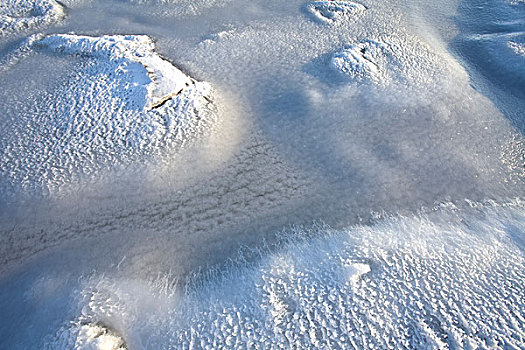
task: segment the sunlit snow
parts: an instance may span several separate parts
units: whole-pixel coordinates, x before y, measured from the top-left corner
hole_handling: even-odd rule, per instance
[[[525,5],[523,0],[356,0],[62,0],[0,0],[0,349],[523,349],[525,342],[525,100]]]

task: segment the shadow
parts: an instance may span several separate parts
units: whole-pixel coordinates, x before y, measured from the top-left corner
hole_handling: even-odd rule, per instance
[[[483,0],[474,0],[472,1],[462,1],[459,6],[456,21],[460,33],[450,45],[450,49],[457,57],[469,74],[473,88],[488,97],[518,131],[525,134],[525,73],[523,69],[525,62],[525,57],[513,52],[509,46],[509,41],[525,42],[525,5],[518,3],[513,4],[505,1]]]

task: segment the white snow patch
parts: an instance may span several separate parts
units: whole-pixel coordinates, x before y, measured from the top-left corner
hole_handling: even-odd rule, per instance
[[[128,279],[103,276],[88,278],[83,295],[90,295],[78,301],[79,320],[99,321],[123,331],[123,337],[130,348],[140,348],[147,344],[152,348],[219,348],[240,349],[248,347],[313,349],[318,348],[342,348],[346,349],[385,348],[519,348],[525,341],[523,310],[525,306],[523,241],[525,212],[519,201],[515,204],[486,206],[473,202],[471,208],[460,212],[454,205],[436,206],[432,212],[411,217],[381,217],[373,226],[355,226],[338,232],[322,227],[312,239],[312,232],[297,229],[292,238],[283,238],[278,252],[265,253],[256,265],[243,265],[212,274],[207,281],[186,285],[186,294],[177,294],[168,280],[153,283],[137,282],[131,285]],[[47,348],[60,348],[63,343],[51,342]]]
[[[367,8],[363,5],[352,1],[314,1],[306,4],[306,10],[317,20],[323,23],[336,23],[342,20],[352,18],[364,12]]]
[[[0,0],[0,37],[6,36],[13,33],[46,25],[56,22],[62,19],[65,15],[64,9],[60,4],[53,0]]]
[[[192,84],[192,80],[169,62],[157,55],[154,51],[154,42],[147,36],[141,35],[92,37],[88,36],[62,34],[50,36],[38,41],[39,45],[47,47],[58,53],[82,55],[104,60],[114,65],[116,74],[130,74],[135,84],[131,86],[125,86],[124,89],[139,89],[143,91],[144,97],[140,96],[140,102],[145,99],[145,108],[153,108],[173,97]]]
[[[436,54],[426,45],[416,38],[408,35],[404,36],[391,35],[393,36],[383,36],[377,39],[351,44],[333,55],[331,61],[331,67],[336,71],[356,82],[363,83],[369,83],[379,88],[394,87],[390,92],[394,94],[402,92],[405,97],[413,93],[419,94],[430,93],[434,94],[447,89],[451,83],[446,78],[450,73],[450,68],[437,63],[446,59]]]
[[[21,119],[16,119],[1,140],[0,172],[9,182],[13,191],[44,193],[57,189],[63,184],[81,177],[96,175],[102,168],[115,167],[133,161],[146,162],[148,157],[156,156],[181,146],[195,135],[204,132],[216,118],[211,103],[211,88],[207,83],[195,81],[155,53],[153,41],[148,36],[107,36],[95,37],[71,35],[51,35],[35,42],[32,47],[39,47],[63,55],[80,56],[81,62],[79,71],[59,89],[47,91],[30,112]]]
[[[352,78],[359,81],[367,80],[371,80],[377,83],[386,83],[389,79],[387,67],[388,63],[388,52],[385,45],[372,40],[368,40],[361,43],[351,45],[347,48],[335,54],[332,59],[332,65],[335,69]]]
[[[68,348],[82,350],[125,350],[126,348],[125,343],[122,338],[114,334],[107,328],[97,324],[85,324],[83,325],[75,325],[70,329],[59,335],[57,343],[64,348]]]
[[[517,55],[524,56],[525,58],[525,44],[523,43],[518,43],[513,41],[509,41],[508,44],[509,48],[511,48]]]

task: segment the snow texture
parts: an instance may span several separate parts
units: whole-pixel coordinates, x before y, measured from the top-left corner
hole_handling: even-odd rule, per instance
[[[52,35],[33,42],[32,47],[60,55],[78,56],[82,67],[73,78],[56,91],[50,91],[38,105],[39,116],[26,121],[32,126],[27,130],[27,124],[20,120],[15,122],[1,140],[0,172],[9,179],[11,185],[36,194],[55,189],[72,178],[82,175],[94,176],[103,166],[110,167],[132,161],[141,155],[150,156],[179,147],[193,135],[205,130],[215,118],[210,101],[211,89],[207,83],[195,81],[155,53],[153,41],[148,36],[109,36],[93,37],[73,35]]]
[[[59,349],[86,342],[92,336],[80,325],[101,323],[112,329],[124,339],[130,348],[214,349],[218,348],[241,349],[254,347],[311,349],[319,348],[368,349],[374,348],[461,349],[476,348],[520,348],[525,342],[525,319],[523,313],[525,306],[524,234],[525,210],[520,202],[504,205],[471,203],[471,209],[460,211],[453,204],[445,203],[428,212],[415,216],[380,217],[373,226],[355,226],[338,232],[322,226],[314,239],[306,229],[297,229],[292,236],[283,236],[279,252],[262,252],[260,262],[254,265],[240,262],[226,271],[218,271],[204,282],[199,277],[182,292],[174,287],[166,276],[150,283],[108,276],[90,276],[84,280],[80,297],[71,296],[77,304],[77,319],[64,324],[56,334],[48,338],[47,349]]]
[[[0,0],[0,38],[10,34],[51,24],[60,20],[65,16],[64,8],[60,4],[53,0]]]
[[[356,82],[370,84],[379,88],[389,87],[409,89],[403,93],[417,92],[420,94],[441,92],[445,85],[443,77],[446,73],[446,68],[431,68],[439,58],[436,54],[431,51],[428,46],[412,38],[399,36],[383,36],[376,40],[366,40],[353,44],[334,54],[331,60],[331,67],[336,71]],[[434,81],[435,85],[428,83]]]
[[[313,18],[322,23],[327,23],[334,24],[344,20],[354,18],[366,10],[364,5],[351,1],[314,1],[306,4],[306,9],[313,17]]]

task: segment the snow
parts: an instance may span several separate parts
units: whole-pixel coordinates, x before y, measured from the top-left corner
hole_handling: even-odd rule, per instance
[[[0,348],[5,349],[313,348],[452,348],[521,348],[525,342],[524,324],[525,172],[523,36],[525,6],[512,0],[432,1],[180,0],[73,0],[61,1],[0,1],[3,28],[0,34],[0,311]]]
[[[64,18],[65,14],[64,9],[60,4],[53,0],[2,0],[0,3],[0,37],[4,37],[10,34],[30,29],[34,29],[45,25],[49,25]]]
[[[146,36],[106,36],[96,37],[63,34],[47,36],[38,40],[32,39],[25,43],[10,57],[11,61],[19,59],[17,55],[25,52],[28,46],[61,55],[80,57],[81,65],[75,75],[52,95],[45,98],[38,107],[42,117],[31,122],[31,130],[25,130],[26,124],[20,120],[15,121],[8,134],[2,139],[3,150],[0,154],[2,172],[8,175],[11,188],[18,186],[30,193],[38,194],[52,190],[78,176],[94,177],[105,166],[117,166],[140,155],[155,155],[179,147],[190,139],[189,134],[203,132],[212,124],[215,117],[211,104],[211,87],[206,83],[194,81],[169,62],[156,54],[152,40]]]
[[[163,59],[154,52],[154,43],[148,36],[113,36],[91,37],[65,34],[61,35],[50,36],[38,41],[38,45],[48,48],[58,53],[78,55],[97,58],[111,63],[115,72],[120,75],[129,75],[131,80],[137,83],[132,86],[123,86],[124,90],[139,90],[139,92],[128,93],[136,100],[129,103],[141,104],[148,109],[152,109],[162,104],[169,99],[177,95],[192,84],[192,80],[169,62]]]
[[[314,1],[306,4],[306,10],[317,20],[323,23],[330,23],[334,24],[345,19],[349,19],[358,15],[367,9],[364,5],[350,1]]]
[[[460,210],[451,203],[444,203],[417,215],[380,217],[370,226],[359,225],[337,230],[324,226],[297,228],[283,235],[276,249],[262,251],[259,259],[251,264],[241,259],[228,267],[198,276],[181,286],[166,275],[144,280],[136,279],[124,272],[126,261],[103,273],[91,272],[67,287],[67,293],[60,303],[69,305],[65,313],[52,312],[56,326],[47,327],[43,343],[32,344],[45,349],[61,349],[74,344],[77,349],[107,348],[114,349],[125,343],[129,348],[215,348],[225,346],[232,349],[259,346],[274,348],[428,348],[435,349],[520,347],[525,341],[523,310],[525,297],[522,286],[525,279],[523,245],[525,211],[520,201],[504,204],[471,202],[469,208]],[[54,296],[22,299],[16,303],[36,303],[33,312],[38,319],[40,303],[50,303]],[[38,297],[42,283],[33,283],[28,288]],[[3,295],[1,302],[6,302],[10,295]],[[50,269],[44,265],[36,269]]]

